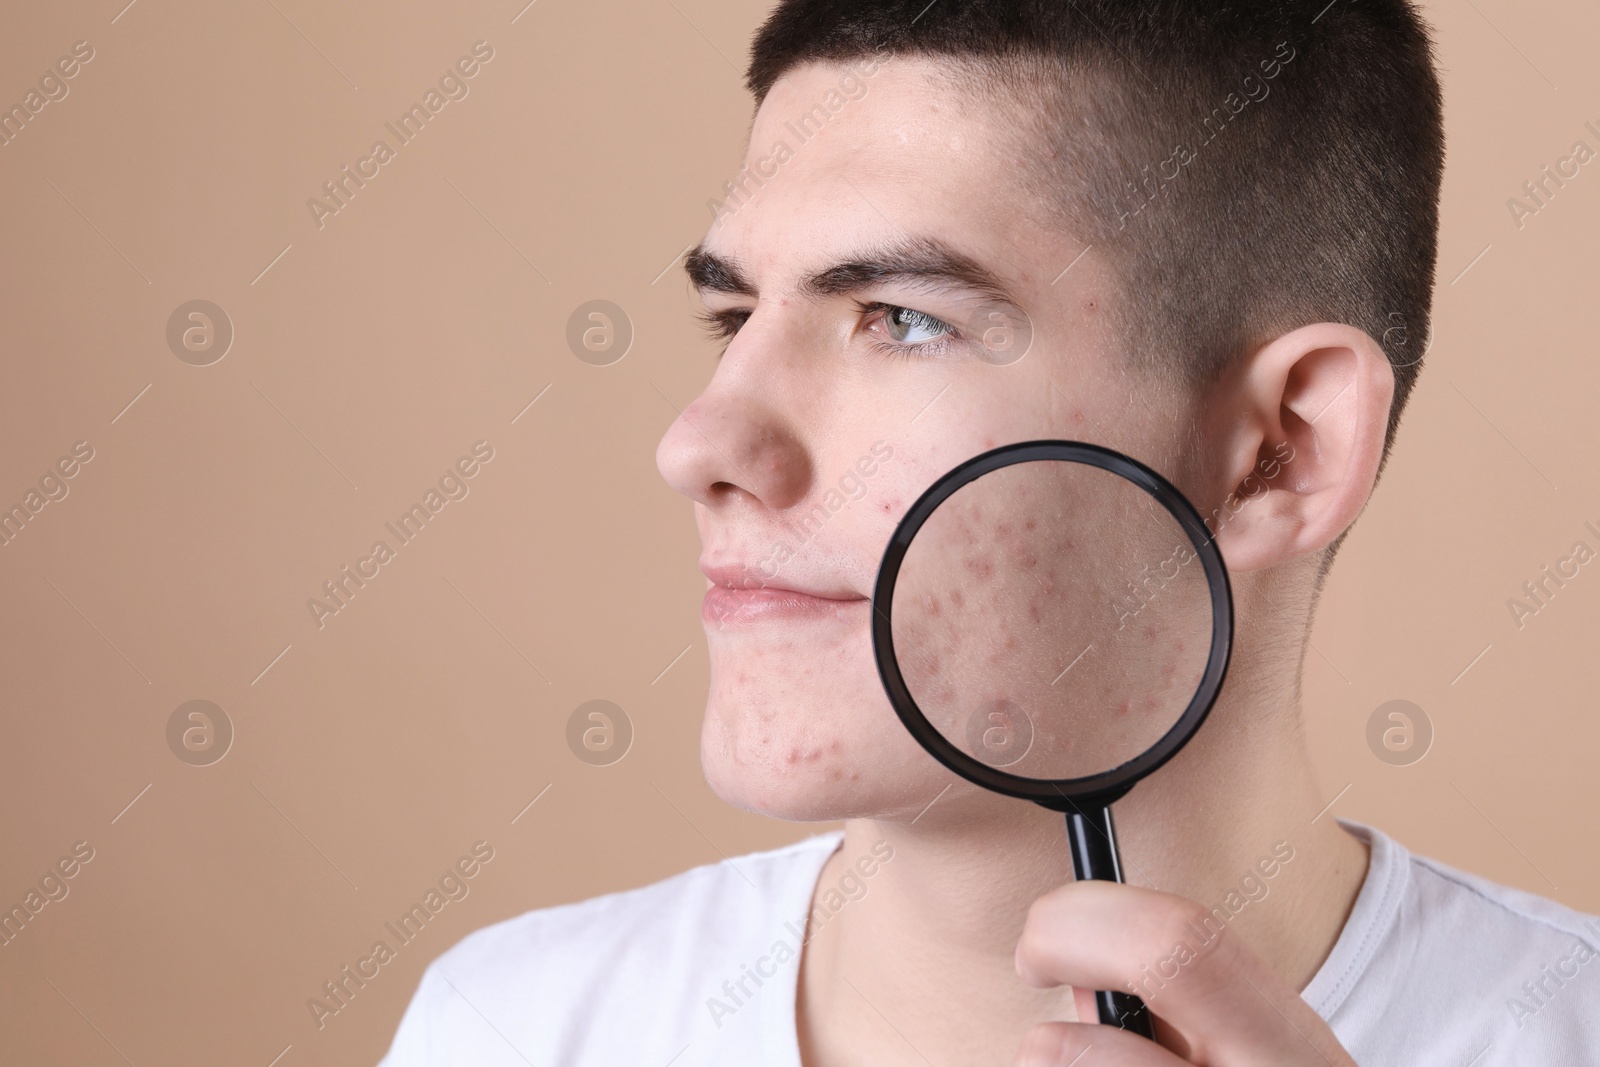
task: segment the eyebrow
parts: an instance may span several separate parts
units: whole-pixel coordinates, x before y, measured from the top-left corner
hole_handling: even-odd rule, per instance
[[[817,299],[854,293],[885,282],[912,282],[928,288],[966,290],[984,297],[1017,306],[1018,302],[1000,277],[971,257],[934,237],[917,236],[875,245],[802,278],[797,290],[806,297]],[[757,298],[759,291],[737,260],[705,249],[703,241],[685,256],[685,269],[692,284],[703,294],[714,292]]]

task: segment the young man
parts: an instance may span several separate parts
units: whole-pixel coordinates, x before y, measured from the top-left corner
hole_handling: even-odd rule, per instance
[[[696,505],[712,676],[701,746],[707,780],[730,803],[788,820],[845,820],[845,830],[602,898],[528,914],[472,934],[430,966],[397,1034],[386,1064],[1086,1065],[1569,1064],[1600,1062],[1600,922],[1414,855],[1379,831],[1326,816],[1299,724],[1299,679],[1315,596],[1335,548],[1370,496],[1418,369],[1414,339],[1427,336],[1442,154],[1440,98],[1425,30],[1409,0],[1205,3],[1201,0],[783,0],[758,35],[747,80],[759,103],[746,163],[687,270],[726,346],[709,386],[668,430],[657,455],[664,477]],[[924,488],[960,461],[999,444],[1041,438],[1088,440],[1123,451],[1167,474],[1214,523],[1236,599],[1236,640],[1228,682],[1206,725],[1181,754],[1116,805],[1128,885],[1073,881],[1059,815],[967,785],[927,756],[894,718],[872,662],[868,600],[888,533]],[[1138,991],[1157,1019],[1158,1044],[1094,1022],[1092,989]],[[984,328],[993,321],[1028,333],[1026,352],[997,358]]]

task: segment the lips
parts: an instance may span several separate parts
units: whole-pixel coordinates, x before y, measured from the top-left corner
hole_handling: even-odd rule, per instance
[[[766,621],[841,618],[855,615],[871,601],[837,584],[805,583],[793,578],[767,580],[747,565],[726,563],[712,564],[702,562],[701,570],[713,584],[706,592],[702,605],[703,622],[718,627]]]

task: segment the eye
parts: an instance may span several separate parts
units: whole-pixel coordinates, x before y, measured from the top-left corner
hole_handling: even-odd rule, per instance
[[[945,321],[923,312],[901,306],[878,302],[858,304],[858,309],[869,317],[865,325],[869,329],[879,322],[893,343],[876,340],[870,342],[878,349],[897,356],[925,355],[930,356],[942,355],[958,337],[956,329]]]
[[[742,326],[752,313],[751,309],[741,308],[731,308],[718,311],[701,311],[697,316],[699,321],[712,337],[723,340],[730,339]]]
[[[863,328],[869,333],[885,333],[889,340],[872,339],[869,343],[878,350],[894,356],[942,356],[951,344],[960,339],[955,327],[936,317],[910,308],[878,302],[856,303],[857,311],[866,316]],[[709,310],[699,312],[696,318],[713,339],[727,341],[737,334],[754,311],[748,308],[730,308],[715,311]],[[881,330],[874,329],[881,324]]]
[[[950,332],[951,327],[934,317],[912,309],[890,305],[882,305],[884,312],[883,320],[891,337],[897,342],[918,344]],[[918,338],[911,335],[921,332],[930,335]]]

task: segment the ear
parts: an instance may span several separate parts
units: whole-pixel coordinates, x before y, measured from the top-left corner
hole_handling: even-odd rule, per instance
[[[1227,461],[1221,482],[1232,490],[1208,521],[1229,569],[1242,572],[1271,567],[1328,547],[1356,519],[1373,489],[1380,464],[1394,388],[1392,367],[1378,343],[1366,332],[1346,324],[1320,323],[1293,330],[1260,348],[1223,381],[1212,411],[1228,421],[1211,425]]]

